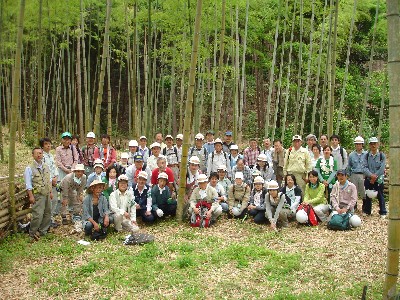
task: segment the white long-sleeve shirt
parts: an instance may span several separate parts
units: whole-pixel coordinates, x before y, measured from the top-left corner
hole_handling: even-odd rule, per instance
[[[110,210],[116,214],[123,215],[127,211],[130,215],[130,220],[136,222],[136,204],[131,190],[128,190],[123,193],[118,189],[117,190],[111,193],[110,196],[109,200]]]

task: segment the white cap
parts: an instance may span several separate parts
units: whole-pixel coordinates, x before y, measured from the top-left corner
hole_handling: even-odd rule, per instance
[[[197,135],[196,133],[195,139],[200,140],[204,140],[204,135],[200,133],[198,133]]]
[[[121,159],[128,159],[129,158],[129,154],[126,152],[122,152],[121,155]]]
[[[159,172],[157,179],[164,178],[162,179],[167,179],[168,181],[168,176],[165,172],[161,172],[160,174]]]
[[[264,180],[261,176],[257,176],[256,178],[255,176],[253,183],[256,184],[264,184],[265,181]]]
[[[378,143],[379,142],[377,137],[372,137],[369,139],[369,143]]]
[[[178,134],[176,137],[176,139],[184,140],[183,139],[183,134]]]
[[[242,172],[236,172],[235,175],[235,179],[242,179],[243,181],[244,177]]]
[[[84,165],[82,164],[76,164],[75,168],[72,169],[72,171],[85,171]]]
[[[169,134],[167,136],[166,134],[165,140],[169,138],[171,138],[173,141],[173,136]]]
[[[257,158],[257,160],[267,162],[268,160],[267,156],[263,153],[261,153]]]
[[[126,176],[128,175],[122,174],[118,177],[118,181],[129,181],[129,178]]]
[[[239,150],[239,149],[238,145],[234,144],[230,146],[230,150]]]
[[[94,165],[99,164],[103,165],[103,161],[100,159],[95,159],[94,164]]]
[[[303,141],[302,140],[302,139],[301,135],[295,135],[292,137],[292,141],[297,140]]]
[[[267,189],[270,190],[278,190],[279,188],[279,186],[277,182],[273,180],[272,180],[268,182],[268,186]]]
[[[221,139],[220,138],[216,138],[214,141],[214,144],[219,143],[222,145],[223,143]]]
[[[89,138],[95,138],[95,133],[93,132],[88,132],[86,137]]]
[[[157,147],[161,148],[161,147],[160,143],[156,142],[155,142],[150,145],[150,149],[154,149],[152,148]]]
[[[224,165],[218,165],[217,168],[217,170],[221,170],[226,171],[226,166]]]
[[[354,140],[354,144],[364,144],[364,140],[361,136],[357,136]]]
[[[147,172],[143,171],[140,171],[138,174],[138,179],[139,177],[143,178],[147,180],[148,176]]]
[[[145,139],[146,140],[147,140],[146,136],[140,136],[139,140]]]
[[[195,164],[200,165],[200,160],[197,156],[193,156],[189,159],[189,163],[191,164]]]
[[[208,178],[206,174],[200,174],[198,177],[198,182],[200,183],[209,181],[208,180]]]
[[[127,146],[132,147],[138,147],[138,142],[135,140],[130,140],[129,143],[129,145]]]

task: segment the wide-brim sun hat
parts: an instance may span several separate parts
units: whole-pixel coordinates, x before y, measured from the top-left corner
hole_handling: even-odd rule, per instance
[[[208,182],[208,178],[207,175],[203,174],[200,174],[198,177],[198,183]]]
[[[87,190],[88,193],[92,193],[94,187],[98,185],[102,185],[104,189],[105,185],[105,184],[106,183],[101,181],[97,179],[93,181],[90,185]]]
[[[267,189],[270,190],[278,190],[279,188],[279,184],[274,180],[272,180],[268,182],[268,184]]]
[[[76,164],[76,165],[75,167],[70,170],[72,171],[85,171],[85,168],[83,164]]]

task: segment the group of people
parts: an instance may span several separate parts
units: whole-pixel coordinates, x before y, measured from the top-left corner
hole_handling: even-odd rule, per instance
[[[185,199],[187,215],[193,227],[198,225],[199,216],[208,227],[223,213],[229,218],[252,218],[256,224],[269,223],[272,229],[288,226],[288,222],[295,218],[299,205],[304,202],[312,206],[320,221],[326,222],[333,213],[355,212],[359,195],[363,202],[362,215],[371,215],[372,197],[378,196],[379,204],[379,214],[383,217],[387,214],[383,192],[383,183],[386,161],[385,154],[379,151],[379,141],[375,136],[369,139],[369,151],[364,150],[364,139],[359,136],[354,139],[355,149],[349,154],[340,144],[340,139],[336,134],[330,137],[323,135],[318,140],[312,133],[306,137],[306,147],[302,146],[303,141],[301,135],[293,135],[291,147],[285,149],[281,140],[264,139],[262,149],[256,139],[250,139],[249,144],[241,153],[238,145],[233,142],[232,132],[227,131],[223,140],[214,137],[214,132],[210,130],[204,135],[200,133],[196,134],[194,144],[189,150],[186,177],[186,188]],[[87,235],[105,230],[113,222],[116,231],[138,231],[137,216],[145,223],[152,223],[167,216],[175,217],[177,206],[177,192],[182,154],[183,134],[178,134],[175,138],[168,134],[164,139],[161,133],[156,133],[154,142],[147,147],[147,137],[141,135],[138,141],[130,140],[126,151],[120,153],[110,144],[110,135],[101,135],[100,143],[96,145],[96,135],[92,132],[87,133],[85,146],[80,147],[79,138],[66,131],[61,136],[61,145],[56,148],[54,157],[51,153],[52,141],[48,138],[41,138],[39,147],[32,149],[33,162],[27,167],[24,174],[29,201],[32,205],[32,218],[30,226],[30,236],[36,241],[52,227],[60,226],[54,219],[61,214],[62,226],[72,222],[80,224]]]

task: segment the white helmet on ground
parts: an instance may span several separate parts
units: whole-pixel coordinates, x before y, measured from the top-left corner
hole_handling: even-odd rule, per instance
[[[233,215],[235,216],[239,216],[241,213],[239,208],[237,207],[233,207],[232,210]]]
[[[353,215],[349,220],[351,226],[353,227],[357,227],[361,226],[362,221],[361,220],[359,216],[355,215]]]
[[[296,219],[299,223],[304,224],[308,221],[308,216],[305,210],[301,209],[302,210],[297,211],[296,215]]]
[[[367,190],[365,191],[367,196],[368,197],[372,199],[377,197],[378,193],[377,191],[373,190]]]

